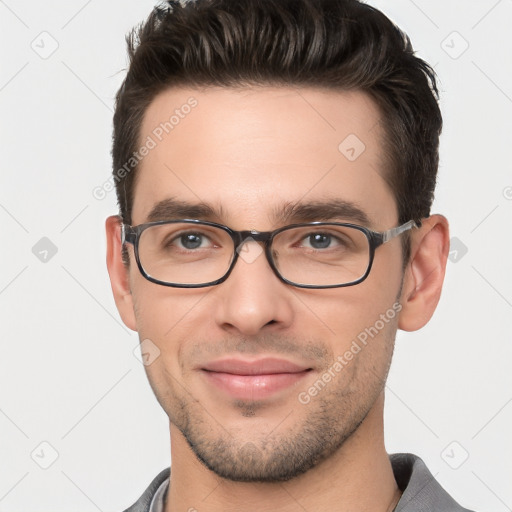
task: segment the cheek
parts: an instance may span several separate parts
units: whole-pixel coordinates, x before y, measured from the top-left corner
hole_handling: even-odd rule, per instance
[[[366,307],[353,306],[336,325],[335,329],[337,334],[332,344],[333,360],[341,364],[343,376],[339,385],[343,393],[353,393],[353,396],[365,396],[374,395],[380,391],[388,373],[393,351],[397,327],[398,308],[392,301],[386,300],[379,303],[367,301]]]
[[[211,289],[195,290],[175,289],[155,284],[147,281],[141,283],[139,279],[134,285],[132,289],[137,326],[140,340],[149,339],[157,346],[164,362],[174,367],[180,363],[179,355],[186,347],[204,336],[211,327],[211,312],[205,310],[205,297]]]
[[[358,353],[357,344],[364,347],[377,340],[384,340],[372,353],[386,352],[390,344],[392,345],[396,330],[401,305],[398,301],[401,281],[401,269],[399,265],[394,265],[392,269],[375,266],[369,276],[363,283],[350,287],[323,291],[315,297],[304,298],[303,302],[309,310],[315,312],[316,320],[310,315],[298,315],[298,319],[309,317],[308,323],[303,325],[303,329],[311,328],[313,320],[318,325],[327,326],[333,358],[336,358],[348,351]],[[352,356],[347,354],[348,359]]]
[[[143,364],[152,389],[163,407],[169,398],[178,394],[179,382],[183,382],[184,372],[181,355],[186,345],[198,337],[197,327],[202,325],[201,319],[197,316],[199,309],[200,298],[173,290],[149,282],[134,287],[133,291],[135,308],[135,313],[142,352],[149,352],[152,362]]]

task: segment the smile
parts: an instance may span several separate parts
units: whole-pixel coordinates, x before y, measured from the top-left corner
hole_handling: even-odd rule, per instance
[[[282,359],[266,358],[254,361],[245,361],[238,359],[225,359],[212,362],[200,369],[207,381],[212,385],[234,398],[242,400],[261,400],[292,386],[305,377],[312,369]]]

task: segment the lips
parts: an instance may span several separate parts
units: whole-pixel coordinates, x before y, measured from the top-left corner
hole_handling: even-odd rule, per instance
[[[266,358],[250,361],[240,359],[230,358],[210,362],[201,368],[202,373],[208,382],[220,390],[234,398],[242,400],[260,400],[291,387],[308,374],[311,368],[278,358]]]
[[[246,361],[238,359],[226,359],[214,361],[207,364],[202,368],[205,370],[215,372],[250,376],[267,374],[297,373],[307,370],[307,367],[301,366],[286,360],[271,358],[265,358],[260,360]]]

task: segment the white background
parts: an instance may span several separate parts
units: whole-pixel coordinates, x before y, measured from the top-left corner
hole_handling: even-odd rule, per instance
[[[93,198],[92,189],[108,180],[111,171],[110,148],[113,98],[127,67],[124,34],[150,12],[153,1],[117,0],[24,1],[0,0],[0,118],[1,122],[0,221],[0,307],[1,329],[0,386],[0,511],[117,511],[133,503],[153,477],[169,463],[168,423],[152,394],[141,365],[133,353],[139,339],[120,322],[112,297],[105,265],[104,218],[117,210],[113,191],[103,201]],[[417,53],[434,66],[440,78],[444,124],[438,191],[434,211],[447,215],[455,241],[441,303],[431,323],[419,333],[399,333],[387,394],[386,435],[388,452],[409,451],[421,456],[436,477],[463,506],[483,512],[512,511],[512,371],[511,319],[512,315],[512,170],[510,153],[512,144],[511,0],[456,1],[452,0],[372,1],[410,35]],[[58,252],[43,263],[32,251],[43,236],[51,240]]]

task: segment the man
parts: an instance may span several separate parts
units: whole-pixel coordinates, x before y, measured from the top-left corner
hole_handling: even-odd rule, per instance
[[[440,298],[449,244],[448,225],[444,216],[430,214],[438,164],[438,147],[441,122],[434,71],[414,54],[408,39],[382,13],[355,0],[196,0],[158,7],[129,40],[130,68],[118,94],[114,122],[113,159],[120,214],[107,219],[108,267],[116,304],[125,324],[139,333],[151,387],[170,420],[172,472],[162,471],[130,511],[376,511],[463,511],[414,454],[386,454],[383,435],[384,390],[397,329],[413,331],[427,324]]]

